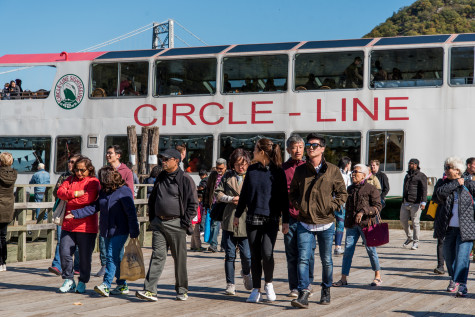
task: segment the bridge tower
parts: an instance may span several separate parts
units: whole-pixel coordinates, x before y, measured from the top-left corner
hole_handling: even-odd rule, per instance
[[[165,22],[159,23],[153,23],[153,32],[152,49],[165,48],[174,48],[174,36],[175,38],[174,29],[174,20],[169,19]]]

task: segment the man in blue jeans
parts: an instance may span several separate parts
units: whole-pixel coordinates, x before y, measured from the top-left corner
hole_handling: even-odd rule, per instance
[[[307,162],[297,167],[290,185],[289,196],[291,204],[299,211],[297,229],[298,259],[298,286],[299,294],[297,299],[291,301],[292,306],[300,308],[308,308],[308,298],[310,294],[310,283],[309,274],[316,241],[318,238],[319,252],[322,264],[322,287],[320,303],[325,305],[330,304],[330,288],[332,284],[333,267],[332,256],[332,247],[335,228],[334,222],[335,218],[334,214],[337,209],[346,202],[348,196],[343,178],[338,167],[325,161],[323,154],[325,149],[325,137],[311,132],[306,139]]]
[[[32,177],[29,183],[30,184],[50,184],[50,177],[49,173],[45,171],[45,166],[43,163],[39,163],[38,166],[38,170]],[[46,189],[46,187],[34,187],[34,194],[35,202],[41,202],[44,200],[44,196]],[[40,213],[40,208],[36,208],[36,218],[38,222],[38,218]],[[43,220],[47,219],[47,212],[45,212]]]

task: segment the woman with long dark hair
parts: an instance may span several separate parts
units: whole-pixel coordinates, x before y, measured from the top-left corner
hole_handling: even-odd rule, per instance
[[[234,218],[234,226],[238,226],[242,215],[247,207],[246,227],[251,253],[251,269],[253,284],[253,289],[247,301],[255,303],[261,301],[261,277],[263,271],[265,283],[264,289],[268,301],[274,301],[276,297],[272,283],[273,279],[274,264],[273,251],[279,228],[279,222],[281,215],[283,219],[282,231],[285,235],[288,231],[289,213],[289,206],[286,177],[282,166],[281,147],[265,137],[256,142],[254,150],[254,163],[248,168],[240,195]]]

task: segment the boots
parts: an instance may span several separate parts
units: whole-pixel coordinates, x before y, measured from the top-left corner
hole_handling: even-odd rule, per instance
[[[324,305],[329,305],[330,303],[331,298],[330,295],[330,288],[329,288],[322,286],[321,295],[321,299],[319,303],[319,304]]]
[[[310,291],[306,290],[302,290],[304,291],[299,291],[299,293],[298,298],[291,301],[291,305],[294,307],[301,308],[308,308],[308,298],[310,294]]]

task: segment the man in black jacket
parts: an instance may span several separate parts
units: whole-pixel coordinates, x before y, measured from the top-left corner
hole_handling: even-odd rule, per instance
[[[148,272],[144,284],[144,290],[135,292],[138,298],[150,301],[157,301],[157,284],[165,265],[167,254],[167,246],[169,246],[175,265],[175,289],[177,293],[176,300],[186,300],[188,289],[186,235],[190,233],[191,221],[196,214],[198,205],[196,186],[191,177],[180,169],[178,165],[181,159],[180,152],[174,149],[168,149],[160,154],[163,170],[157,178],[148,203],[150,227],[153,231],[152,244],[152,253]]]
[[[409,162],[409,170],[408,170],[404,180],[403,197],[403,201],[400,210],[400,221],[407,236],[407,239],[403,245],[403,247],[407,247],[413,241],[412,251],[418,249],[420,229],[420,216],[426,205],[427,197],[427,178],[425,174],[420,171],[419,159],[412,158]],[[409,223],[409,218],[412,218],[413,234],[410,232]]]
[[[385,198],[388,193],[390,189],[390,187],[387,175],[379,170],[380,168],[380,164],[379,160],[371,160],[370,163],[371,170],[372,174],[376,176],[380,183],[381,187],[381,194],[380,192],[382,207],[383,209],[385,206]]]

